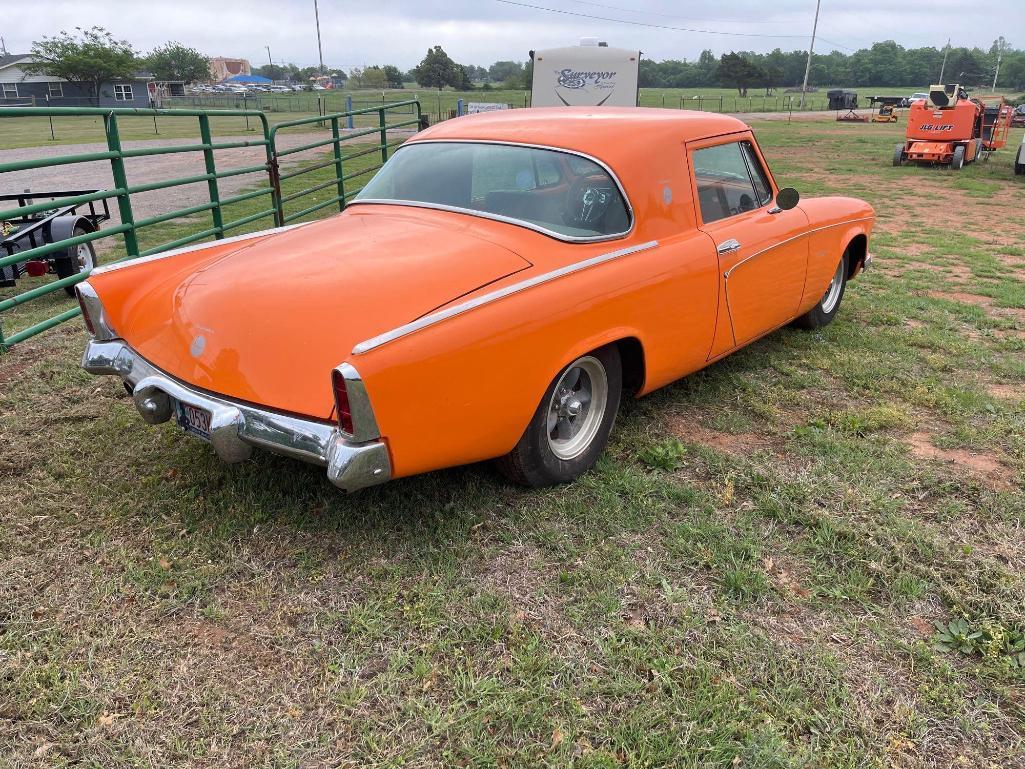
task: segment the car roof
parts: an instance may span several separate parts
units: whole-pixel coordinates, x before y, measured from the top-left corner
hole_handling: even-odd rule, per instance
[[[644,141],[658,140],[687,141],[749,130],[749,126],[741,120],[730,116],[699,111],[633,107],[550,107],[500,110],[470,115],[442,122],[416,135],[411,141],[442,140],[458,140],[497,141],[550,146],[568,149],[612,160],[620,153],[619,149]]]

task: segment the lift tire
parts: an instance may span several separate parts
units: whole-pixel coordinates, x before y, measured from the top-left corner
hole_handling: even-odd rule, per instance
[[[898,144],[895,148],[893,156],[893,166],[901,166],[905,159],[905,144]]]
[[[954,150],[950,165],[951,170],[959,170],[963,168],[965,161],[965,148],[962,144],[954,149]]]
[[[974,155],[973,162],[975,162],[983,158],[983,143],[981,139],[976,139],[975,144],[976,150]]]
[[[1025,175],[1025,143],[1023,143],[1018,150],[1015,162],[1015,175]]]

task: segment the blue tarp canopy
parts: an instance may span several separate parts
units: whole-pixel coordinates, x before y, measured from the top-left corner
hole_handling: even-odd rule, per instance
[[[271,79],[257,75],[237,75],[222,81],[225,83],[235,83],[266,84],[270,84],[274,82]]]

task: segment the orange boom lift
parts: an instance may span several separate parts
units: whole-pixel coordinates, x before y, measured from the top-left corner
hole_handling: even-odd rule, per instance
[[[896,146],[893,157],[893,166],[908,162],[948,165],[956,171],[964,165],[1005,146],[1013,110],[1001,96],[970,97],[960,85],[930,85],[929,100],[914,101],[908,111],[905,142]]]

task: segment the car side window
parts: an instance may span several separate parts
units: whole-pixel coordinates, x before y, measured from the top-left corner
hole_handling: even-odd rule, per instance
[[[742,150],[742,142],[733,142],[695,150],[692,157],[702,219],[706,224],[759,208],[761,197],[756,191]]]
[[[742,152],[747,163],[757,198],[757,206],[760,207],[768,204],[773,199],[772,189],[764,169],[751,143],[746,141],[741,143]]]

